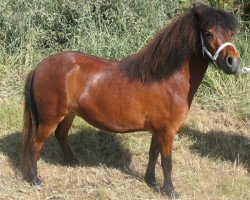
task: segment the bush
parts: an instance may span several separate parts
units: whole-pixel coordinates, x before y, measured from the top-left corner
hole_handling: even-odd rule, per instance
[[[169,1],[157,0],[153,1],[147,0],[109,0],[105,1],[99,0],[95,1],[83,0],[57,0],[53,1],[47,0],[42,1],[34,0],[0,1],[0,4],[0,98],[3,97],[9,98],[14,95],[22,94],[23,82],[28,71],[37,65],[37,63],[45,57],[55,52],[67,50],[75,50],[80,51],[109,59],[120,59],[127,55],[135,52],[146,44],[151,37],[160,29],[165,26],[177,15],[190,5],[190,0],[175,0]],[[221,101],[221,98],[227,98],[231,99],[235,102],[239,101],[244,102],[247,98],[249,91],[246,83],[250,81],[248,76],[238,76],[236,82],[233,77],[228,77],[211,68],[206,76],[199,94],[199,100],[202,104],[208,101],[207,93],[213,99],[212,103]],[[246,66],[250,64],[249,56],[250,52],[249,39],[249,27],[242,22],[242,28],[240,33],[235,39],[236,45],[242,57],[242,65]],[[222,7],[228,7],[225,9],[232,9],[232,1],[207,0],[210,4]],[[237,104],[233,104],[228,108],[234,111],[233,107]],[[239,7],[240,13],[244,12],[243,7]],[[235,95],[235,97],[229,97],[228,94]],[[225,104],[220,105],[222,106],[216,107],[221,109]]]

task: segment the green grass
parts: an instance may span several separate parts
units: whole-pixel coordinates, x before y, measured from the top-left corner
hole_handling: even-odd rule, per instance
[[[164,1],[160,0],[150,1],[139,0],[135,1],[114,0],[102,1],[80,1],[64,0],[48,1],[19,0],[15,1],[2,1],[0,4],[0,28],[0,95],[1,99],[11,98],[16,95],[21,95],[24,81],[27,73],[33,68],[44,58],[58,51],[73,50],[80,51],[109,59],[121,59],[130,54],[134,53],[144,46],[148,41],[160,29],[166,26],[177,14],[182,12],[189,3],[188,1]],[[240,74],[237,76],[227,76],[211,66],[198,93],[199,102],[205,106],[208,105],[214,109],[227,110],[227,112],[235,113],[244,119],[248,118],[250,113],[249,100],[250,91],[248,85],[250,84],[249,75]],[[234,41],[242,59],[242,66],[250,67],[250,60],[249,27],[246,22],[241,22],[241,29],[239,34],[235,36]]]

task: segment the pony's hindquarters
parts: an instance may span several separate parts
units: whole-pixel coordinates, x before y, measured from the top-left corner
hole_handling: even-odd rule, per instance
[[[66,65],[64,66],[61,65],[61,60],[55,56],[46,59],[39,64],[36,69],[30,72],[27,77],[24,92],[25,103],[24,112],[24,121],[22,135],[22,147],[21,166],[21,170],[25,179],[35,185],[41,184],[37,176],[37,161],[41,149],[44,143],[54,131],[57,128],[57,139],[65,146],[66,141],[61,142],[61,135],[67,135],[65,126],[56,127],[63,121],[64,119],[69,114],[68,107],[68,98],[72,96],[66,92],[68,92],[66,84],[67,82],[66,78],[71,66]],[[71,124],[67,128],[68,130]]]
[[[21,143],[22,145],[21,168],[24,178],[28,181],[33,185],[39,185],[40,181],[37,176],[37,161],[41,148],[44,143],[48,138],[56,127],[58,123],[50,123],[47,121],[45,122],[40,119],[41,117],[39,114],[33,92],[34,83],[33,78],[34,80],[35,69],[28,74],[24,90],[25,103],[24,112],[24,121],[22,135],[22,139]]]

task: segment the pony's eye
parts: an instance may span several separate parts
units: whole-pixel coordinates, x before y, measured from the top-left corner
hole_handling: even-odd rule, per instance
[[[214,38],[213,34],[208,31],[206,33],[205,31],[205,36],[211,38],[209,39],[214,39]]]

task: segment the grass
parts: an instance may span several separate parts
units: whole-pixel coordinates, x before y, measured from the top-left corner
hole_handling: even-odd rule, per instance
[[[143,179],[148,159],[148,151],[151,137],[149,133],[114,134],[101,131],[91,127],[78,117],[70,130],[69,140],[76,156],[80,161],[80,165],[75,167],[67,167],[62,164],[62,154],[58,144],[53,136],[46,142],[41,153],[41,158],[38,163],[39,174],[44,184],[39,188],[32,187],[22,179],[19,169],[19,141],[22,117],[22,101],[16,101],[0,107],[1,120],[0,144],[0,191],[2,199],[26,199],[31,197],[35,199],[166,199],[161,194],[147,187]],[[248,199],[250,194],[249,185],[250,154],[249,149],[250,142],[249,127],[241,120],[235,118],[224,112],[216,112],[202,108],[195,102],[187,121],[178,133],[174,143],[173,172],[173,180],[176,187],[182,195],[182,199]],[[160,185],[163,180],[159,159],[156,166],[157,180]]]
[[[80,51],[109,59],[120,59],[139,50],[151,39],[158,30],[164,27],[175,17],[184,10],[188,1],[183,1],[176,0],[165,2],[161,0],[157,0],[150,2],[142,0],[134,1],[115,0],[101,1],[85,1],[57,0],[52,2],[48,0],[43,1],[19,0],[14,2],[10,1],[4,1],[0,3],[0,86],[0,95],[1,99],[11,98],[13,96],[22,94],[23,82],[28,72],[33,68],[44,58],[58,51],[73,50]],[[226,110],[232,114],[236,114],[246,120],[249,117],[250,109],[248,97],[250,94],[249,88],[250,80],[248,75],[241,75],[234,77],[225,75],[214,68],[210,67],[201,88],[198,96],[201,104],[212,105],[213,109]],[[234,41],[242,59],[242,66],[249,67],[250,63],[249,25],[249,21],[241,22],[241,31],[235,36]],[[225,99],[230,99],[230,101],[225,101]]]
[[[160,193],[147,187],[143,179],[148,160],[148,151],[151,137],[148,133],[114,134],[101,131],[90,126],[80,119],[76,119],[70,131],[69,141],[76,155],[80,160],[80,165],[75,167],[67,167],[62,164],[62,153],[54,137],[50,138],[43,147],[38,165],[39,171],[43,184],[41,188],[32,187],[22,179],[19,168],[20,154],[19,140],[22,127],[22,114],[23,106],[22,95],[23,85],[27,72],[33,68],[45,57],[58,51],[71,50],[81,51],[110,59],[120,59],[141,49],[157,31],[168,24],[172,18],[183,11],[190,2],[177,0],[167,1],[158,0],[150,1],[141,0],[135,1],[114,0],[102,1],[63,0],[49,1],[16,0],[18,1],[0,1],[0,132],[0,199],[166,199]],[[250,104],[249,75],[241,74],[234,76],[226,76],[211,65],[197,94],[186,122],[178,133],[174,143],[174,163],[173,180],[177,189],[182,195],[182,199],[249,199],[250,140],[249,129]],[[250,66],[250,60],[249,25],[245,22],[241,22],[241,31],[235,36],[234,41],[242,59],[242,66]],[[156,171],[158,184],[162,183],[162,171],[158,160]]]

